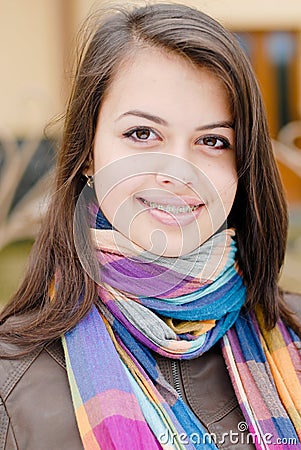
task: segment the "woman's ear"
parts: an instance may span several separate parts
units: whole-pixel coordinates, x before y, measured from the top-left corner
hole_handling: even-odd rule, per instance
[[[89,177],[93,176],[94,172],[94,162],[92,158],[87,161],[83,170],[82,173],[85,177]]]
[[[87,179],[87,184],[92,190],[94,186],[94,181],[93,177],[94,171],[94,162],[92,158],[90,158],[86,163],[84,168],[82,172],[83,176]]]
[[[87,179],[87,184],[92,190],[94,186],[94,181],[93,177],[94,171],[94,165],[92,160],[90,160],[82,172],[83,176]]]

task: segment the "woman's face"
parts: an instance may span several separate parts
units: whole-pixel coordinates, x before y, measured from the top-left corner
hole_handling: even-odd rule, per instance
[[[196,68],[180,57],[154,49],[141,49],[132,60],[122,66],[107,92],[99,113],[94,145],[94,166],[96,194],[103,213],[116,229],[143,248],[157,254],[168,256],[178,256],[191,252],[210,237],[225,222],[233,203],[237,187],[233,121],[226,92],[220,80],[208,70]]]

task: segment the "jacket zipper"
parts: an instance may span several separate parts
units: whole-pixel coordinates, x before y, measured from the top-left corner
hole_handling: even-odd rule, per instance
[[[183,399],[181,390],[181,386],[179,370],[178,361],[174,360],[171,360],[171,365],[173,381],[174,387],[177,393],[181,399]]]
[[[186,396],[184,400],[181,388],[182,384],[181,383],[180,366],[178,360],[172,360],[171,358],[171,366],[173,382],[173,386],[179,397],[182,400],[187,404]],[[207,432],[209,432],[208,429],[208,425],[205,423],[199,418],[198,419],[202,424]],[[185,389],[183,385],[183,389],[184,397],[185,395]],[[193,409],[191,409],[192,411],[195,415],[197,417],[196,413],[194,413]]]

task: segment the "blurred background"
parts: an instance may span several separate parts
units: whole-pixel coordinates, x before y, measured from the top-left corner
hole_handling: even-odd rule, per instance
[[[47,204],[57,143],[59,139],[62,122],[57,120],[64,112],[67,98],[70,91],[77,33],[85,17],[95,9],[109,3],[99,0],[0,0],[0,51],[1,59],[0,82],[0,305],[7,301],[19,284],[31,246],[38,229]],[[280,283],[286,289],[301,293],[301,0],[253,0],[249,3],[238,0],[182,0],[181,2],[200,8],[220,21],[234,33],[250,59],[255,70],[264,96],[276,156],[288,199],[290,215],[289,241],[286,259]],[[52,122],[45,135],[45,126]],[[118,3],[122,5],[129,3],[123,0]],[[132,0],[131,4],[145,3]]]

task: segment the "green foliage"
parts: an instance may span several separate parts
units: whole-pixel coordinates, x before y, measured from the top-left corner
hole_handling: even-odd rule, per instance
[[[4,305],[16,290],[21,282],[24,270],[29,253],[33,242],[28,240],[11,243],[0,251],[0,305]]]

